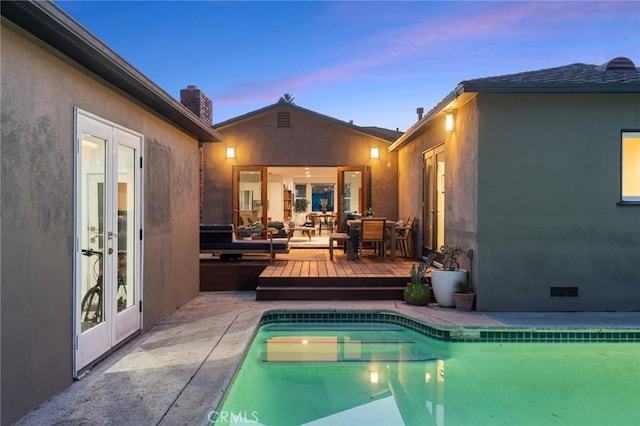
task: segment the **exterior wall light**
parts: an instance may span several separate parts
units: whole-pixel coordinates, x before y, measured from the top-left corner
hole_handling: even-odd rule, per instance
[[[233,147],[227,147],[226,150],[226,158],[229,159],[234,159],[235,157],[235,148]]]
[[[448,112],[445,116],[445,129],[448,133],[449,132],[453,131],[454,127],[454,115],[452,112]]]
[[[377,147],[371,147],[370,154],[370,158],[373,159],[378,159],[380,158],[379,154],[379,148]]]

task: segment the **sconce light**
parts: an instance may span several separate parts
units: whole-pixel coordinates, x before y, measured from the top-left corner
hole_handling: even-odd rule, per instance
[[[231,159],[235,158],[235,148],[233,147],[227,147],[226,150],[226,157],[227,159]]]
[[[448,133],[449,132],[453,131],[454,125],[454,116],[452,112],[448,112],[445,116],[445,129]]]
[[[371,147],[370,154],[370,158],[373,159],[379,159],[379,148],[377,147]]]

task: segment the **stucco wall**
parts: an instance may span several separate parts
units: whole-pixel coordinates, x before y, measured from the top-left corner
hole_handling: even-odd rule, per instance
[[[144,206],[144,328],[149,327],[198,293],[198,149],[197,142],[113,89],[85,74],[81,69],[50,52],[41,44],[3,20],[1,29],[2,119],[1,183],[2,217],[1,229],[2,333],[2,424],[8,423],[45,398],[69,384],[72,380],[73,332],[73,277],[74,157],[73,152],[74,106],[145,135]]]
[[[479,128],[478,243],[478,310],[640,310],[640,206],[617,206],[620,196],[621,129],[640,129],[640,101],[637,94],[600,94],[508,95],[480,95],[478,102],[481,123]],[[550,297],[551,286],[578,287],[578,297]]]
[[[351,131],[345,127],[303,112],[284,108],[291,113],[291,128],[276,128],[276,116],[278,108],[269,110],[251,118],[217,130],[223,135],[224,144],[204,144],[204,194],[203,223],[231,223],[232,201],[232,166],[237,165],[280,166],[322,166],[369,165],[371,172],[371,197],[373,209],[377,215],[395,219],[397,215],[397,154],[391,154],[391,167],[387,167],[388,160],[387,143],[381,140]],[[232,160],[225,159],[225,146],[235,146],[236,158]],[[370,160],[370,146],[380,146],[380,159]]]
[[[444,126],[444,113],[436,116],[405,144],[401,148],[398,155],[399,161],[399,217],[413,216],[416,220],[414,245],[417,249],[415,255],[420,258],[424,237],[423,209],[424,173],[424,152],[440,145],[444,144],[445,162],[445,241],[450,244],[457,244],[463,247],[475,249],[476,225],[476,186],[477,140],[476,136],[477,122],[477,115],[475,111],[475,99],[470,100],[456,111],[455,128],[453,132],[446,132]],[[462,267],[471,269],[466,259],[462,259]]]

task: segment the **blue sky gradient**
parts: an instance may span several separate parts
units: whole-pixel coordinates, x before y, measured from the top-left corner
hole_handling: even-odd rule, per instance
[[[396,2],[330,1],[232,2],[208,1],[55,1],[57,5],[173,97],[179,99],[179,90],[193,83],[214,102],[214,122],[220,122],[274,103],[285,93],[293,94],[296,105],[362,126],[377,126],[404,131],[417,121],[416,107],[432,108],[462,80],[534,70],[576,63],[601,64],[617,56],[626,56],[640,66],[640,1],[496,1],[416,1]]]

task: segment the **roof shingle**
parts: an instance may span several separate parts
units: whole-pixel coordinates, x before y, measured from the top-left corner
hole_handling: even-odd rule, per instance
[[[625,58],[616,58],[600,66],[580,63],[563,66],[519,73],[474,79],[462,81],[459,85],[464,87],[464,91],[480,91],[485,92],[497,87],[525,88],[534,89],[539,88],[543,89],[551,86],[569,88],[578,86],[611,85],[629,84],[634,86],[640,82],[640,70],[629,60]]]

